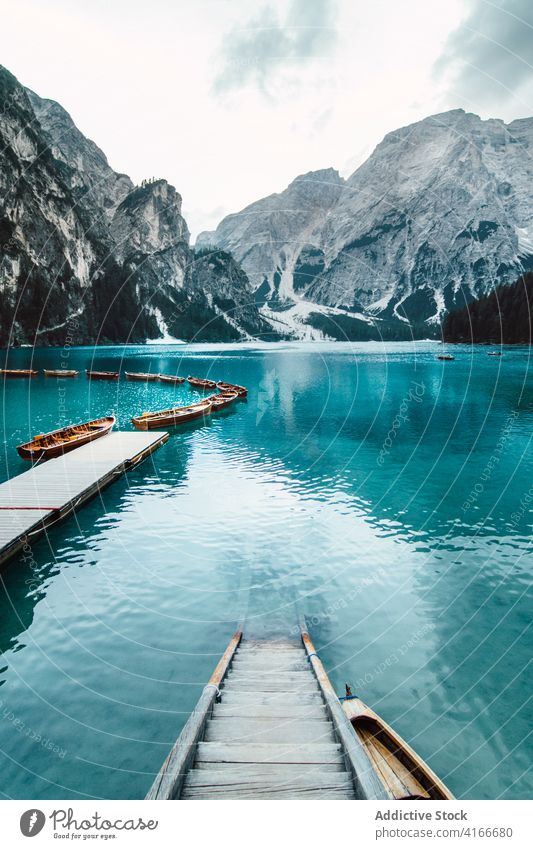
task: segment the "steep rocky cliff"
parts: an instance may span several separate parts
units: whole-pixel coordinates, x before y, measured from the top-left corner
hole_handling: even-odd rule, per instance
[[[183,339],[212,340],[240,339],[273,331],[258,314],[248,278],[231,257],[208,261],[198,257],[189,245],[189,232],[181,211],[181,196],[164,180],[151,181],[135,188],[127,176],[114,172],[101,150],[81,134],[64,108],[25,89],[6,69],[0,69],[0,344],[62,344],[67,335],[72,343],[141,341],[172,336]]]
[[[261,200],[222,221],[215,232],[202,234],[198,244],[212,244],[231,251],[249,274],[263,312],[271,321],[283,300],[284,311],[277,317],[293,327],[294,334],[301,335],[309,323],[324,329],[324,317],[353,328],[355,338],[367,338],[369,321],[377,332],[395,333],[394,324],[421,335],[436,333],[444,314],[501,284],[513,281],[521,271],[533,266],[533,119],[518,120],[507,125],[499,120],[482,121],[478,116],[455,109],[388,134],[367,161],[345,182],[332,170],[315,172],[296,179],[284,192]]]

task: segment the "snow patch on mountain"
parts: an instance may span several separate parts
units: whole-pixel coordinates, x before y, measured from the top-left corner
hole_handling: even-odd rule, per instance
[[[307,333],[300,302],[309,302],[314,313],[319,305],[411,326],[418,336],[435,332],[445,313],[486,292],[498,284],[512,282],[523,270],[524,258],[533,256],[533,119],[523,119],[506,124],[498,119],[481,120],[478,116],[456,108],[387,134],[368,159],[345,181],[331,168],[298,177],[281,193],[270,196],[223,220],[214,232],[201,235],[200,240],[230,251],[243,265],[253,285],[262,314],[271,322],[284,323],[294,334]]]

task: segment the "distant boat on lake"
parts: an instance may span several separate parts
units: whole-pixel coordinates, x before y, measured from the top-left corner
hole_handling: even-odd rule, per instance
[[[173,426],[185,423],[207,415],[211,412],[212,403],[207,399],[195,404],[181,407],[176,407],[154,412],[146,412],[139,416],[132,418],[132,423],[136,429],[141,430],[155,429],[159,427]]]
[[[88,379],[95,380],[119,380],[119,372],[96,371],[86,370],[86,374]]]
[[[125,372],[125,376],[127,380],[132,381],[144,382],[155,381],[159,380],[159,375],[150,373],[135,373]]]
[[[223,391],[234,391],[241,397],[247,397],[248,391],[246,387],[229,383],[222,382],[218,382],[216,387]]]
[[[53,370],[51,369],[43,369],[45,377],[58,377],[73,378],[79,376],[79,371],[74,370],[60,369]]]
[[[171,375],[159,374],[158,377],[161,382],[164,382],[176,384],[180,384],[184,382],[186,378],[175,375]]]
[[[217,383],[214,381],[206,379],[201,379],[188,376],[187,380],[192,387],[205,390],[209,389],[213,389],[217,387]]]
[[[30,369],[0,369],[0,375],[5,377],[14,378],[24,378],[28,377],[32,378],[38,375],[38,371]]]

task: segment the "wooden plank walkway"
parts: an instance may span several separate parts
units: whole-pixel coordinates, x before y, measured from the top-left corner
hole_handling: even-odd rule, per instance
[[[115,432],[78,448],[62,456],[37,465],[0,485],[0,566],[40,535],[51,525],[69,515],[108,485],[148,456],[168,439],[168,432]]]
[[[245,640],[238,631],[225,652],[197,705],[170,753],[146,798],[151,799],[324,799],[388,798],[365,752],[345,715],[310,641],[300,640]]]

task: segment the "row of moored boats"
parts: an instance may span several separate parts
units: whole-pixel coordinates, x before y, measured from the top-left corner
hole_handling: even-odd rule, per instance
[[[187,379],[181,376],[156,373],[149,373],[125,372],[125,380],[140,382],[159,382],[175,384],[181,384]],[[39,371],[34,369],[0,369],[0,376],[7,378],[32,378],[38,376]],[[101,380],[118,381],[120,377],[120,372],[110,371],[99,371],[86,369],[87,378],[93,380]],[[67,378],[75,378],[79,376],[80,372],[76,370],[71,370],[63,369],[43,369],[44,377]],[[214,388],[218,385],[216,381],[188,377],[188,382],[192,385],[199,388]]]
[[[136,429],[147,430],[180,425],[204,417],[222,410],[239,399],[244,399],[247,395],[246,387],[234,384],[189,377],[188,382],[196,389],[209,391],[215,388],[217,392],[198,402],[183,406],[176,406],[162,410],[146,412],[141,415],[133,417],[131,421]],[[64,427],[51,432],[33,437],[29,442],[17,446],[17,451],[22,458],[35,462],[59,456],[109,433],[117,422],[114,414],[87,422]],[[180,378],[179,382],[183,382],[185,378]]]

